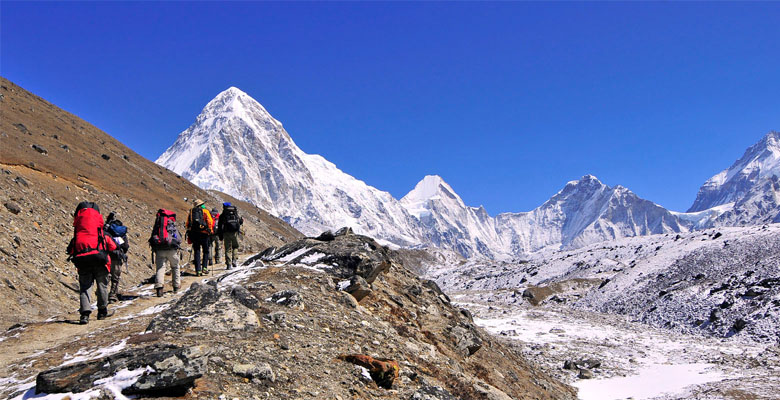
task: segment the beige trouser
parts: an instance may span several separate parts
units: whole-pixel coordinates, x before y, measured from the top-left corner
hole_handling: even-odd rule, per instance
[[[156,279],[155,288],[160,288],[164,287],[165,267],[166,260],[170,264],[172,279],[172,284],[174,288],[180,288],[180,273],[178,251],[174,248],[169,250],[155,250],[156,270]]]

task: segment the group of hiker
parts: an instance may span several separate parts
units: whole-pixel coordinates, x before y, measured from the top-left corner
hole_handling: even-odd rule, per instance
[[[77,205],[73,220],[74,234],[67,248],[69,258],[77,268],[79,280],[80,324],[88,324],[91,311],[90,290],[95,284],[97,301],[97,319],[102,320],[114,314],[108,308],[108,304],[122,300],[119,291],[122,265],[127,265],[127,254],[129,247],[127,227],[111,212],[104,221],[97,203],[84,201]],[[210,212],[201,199],[193,201],[193,206],[189,211],[185,227],[185,238],[192,246],[196,277],[209,273],[208,267],[219,263],[219,241],[223,241],[226,269],[236,268],[239,235],[243,221],[236,207],[225,201],[221,214],[215,207]],[[155,290],[158,297],[163,295],[165,272],[167,263],[171,271],[173,292],[177,293],[181,286],[179,256],[182,240],[176,225],[176,214],[171,210],[159,209],[156,214],[152,232],[148,242],[152,251],[152,262],[156,268],[155,281]]]

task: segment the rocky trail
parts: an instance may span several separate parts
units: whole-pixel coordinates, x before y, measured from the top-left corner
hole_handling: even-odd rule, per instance
[[[185,272],[182,276],[182,289],[176,295],[172,292],[170,284],[170,275],[166,275],[166,287],[163,297],[156,297],[153,283],[143,283],[122,293],[124,300],[110,305],[108,309],[116,311],[114,315],[104,320],[96,320],[94,311],[88,325],[79,325],[78,301],[77,294],[73,296],[73,311],[66,314],[57,314],[43,322],[23,323],[13,326],[0,336],[0,378],[0,397],[9,396],[20,388],[34,384],[35,373],[43,368],[106,356],[122,349],[127,345],[148,339],[134,339],[133,337],[144,331],[150,320],[159,312],[166,309],[184,293],[193,283],[207,281],[226,273],[225,264],[218,264],[212,271],[211,275],[198,277],[190,272]]]

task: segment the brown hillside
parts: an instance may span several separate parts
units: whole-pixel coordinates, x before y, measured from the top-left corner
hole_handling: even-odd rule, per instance
[[[0,194],[0,306],[5,310],[0,317],[0,329],[18,322],[42,320],[58,313],[74,312],[77,307],[77,280],[75,268],[66,259],[65,249],[72,233],[72,213],[79,200],[97,201],[104,216],[113,210],[128,227],[131,245],[129,256],[129,272],[123,274],[122,292],[127,292],[152,274],[149,248],[146,243],[157,208],[166,208],[176,211],[183,226],[190,199],[201,198],[211,207],[218,207],[224,200],[237,204],[245,220],[246,234],[242,243],[242,252],[259,251],[266,247],[278,245],[303,236],[293,228],[262,210],[221,193],[204,191],[172,172],[142,157],[96,127],[32,94],[0,76],[0,184],[4,190]]]

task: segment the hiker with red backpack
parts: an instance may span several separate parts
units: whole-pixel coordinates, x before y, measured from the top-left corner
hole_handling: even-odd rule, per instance
[[[111,261],[110,279],[111,285],[108,296],[109,303],[117,302],[121,299],[120,288],[121,268],[123,264],[127,265],[127,252],[129,248],[129,242],[127,236],[127,228],[120,220],[115,218],[115,213],[111,212],[106,219],[104,227],[104,231],[112,238],[118,248],[110,253]]]
[[[169,265],[171,270],[173,292],[177,293],[180,287],[180,273],[178,252],[181,242],[181,237],[176,227],[176,214],[170,210],[160,209],[156,212],[156,217],[151,236],[148,242],[153,252],[153,258],[156,266],[155,287],[157,297],[162,297],[164,288],[165,266],[166,261]]]
[[[208,257],[209,253],[208,244],[208,239],[212,232],[214,226],[214,222],[209,211],[202,200],[197,199],[193,202],[194,207],[190,210],[186,224],[187,233],[187,238],[192,244],[194,252],[196,276],[201,276],[208,273]]]
[[[91,301],[89,295],[89,291],[93,284],[96,283],[96,291],[98,314],[96,319],[101,320],[114,314],[108,311],[108,290],[109,275],[111,268],[111,258],[110,253],[118,248],[111,237],[104,233],[104,223],[103,218],[96,203],[85,201],[78,204],[73,218],[74,235],[69,244],[67,250],[69,257],[76,267],[79,274],[80,324],[88,324],[91,311]]]
[[[212,218],[213,223],[211,229],[212,233],[209,237],[209,260],[208,265],[211,266],[220,262],[220,245],[218,241],[219,240],[216,231],[216,224],[219,218],[220,214],[216,208],[212,208],[211,212]]]
[[[223,211],[220,215],[217,230],[217,234],[224,243],[224,252],[226,265],[227,269],[236,268],[237,257],[236,253],[239,246],[238,236],[244,219],[238,215],[237,207],[233,206],[228,201],[223,204]]]

